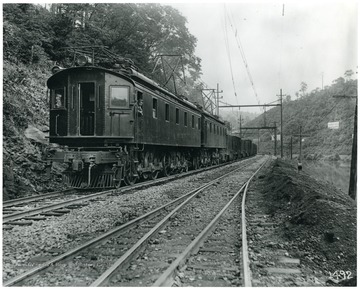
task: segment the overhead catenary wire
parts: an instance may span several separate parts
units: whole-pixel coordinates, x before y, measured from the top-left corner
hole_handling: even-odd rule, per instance
[[[232,81],[234,92],[234,94],[236,98],[236,102],[238,103],[236,88],[235,84],[233,71],[231,58],[229,41],[228,36],[227,28],[226,13],[225,6],[224,9],[224,14],[225,12],[224,20],[223,33],[224,33],[225,43],[228,60],[229,62],[230,70]]]
[[[285,4],[282,4],[282,11],[281,24],[280,45],[279,62],[278,82],[279,88],[281,87],[282,77],[282,72],[283,50],[283,31],[284,21],[283,19],[285,15]]]
[[[228,18],[230,26],[234,34],[235,39],[245,67],[250,83],[254,93],[256,99],[259,105],[260,105],[260,101],[256,90],[252,75],[251,74],[250,70],[245,54],[243,47],[241,43],[240,38],[238,34],[237,29],[234,27],[233,22],[229,14],[227,13],[226,8],[224,5],[225,13],[225,18]]]

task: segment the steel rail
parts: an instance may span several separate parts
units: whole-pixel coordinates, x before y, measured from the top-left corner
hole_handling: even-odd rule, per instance
[[[223,175],[224,176],[219,177],[204,185],[193,194],[189,196],[186,200],[175,208],[159,222],[147,233],[134,245],[122,256],[109,268],[96,280],[89,286],[91,287],[106,286],[108,281],[117,270],[122,268],[128,264],[137,253],[141,251],[147,245],[147,241],[163,228],[173,215],[175,214],[187,204],[195,197],[205,189],[218,181],[223,178],[239,170],[244,169],[241,167]]]
[[[246,199],[247,191],[249,185],[254,176],[260,171],[263,166],[267,163],[268,159],[266,159],[262,165],[260,167],[251,177],[248,181],[245,188],[242,201],[241,207],[242,215],[241,220],[242,218],[242,245],[243,273],[244,287],[252,287],[251,279],[250,260],[249,262],[248,249],[247,239],[246,226],[245,203]]]
[[[267,162],[264,162],[260,167],[241,187],[238,191],[233,197],[214,218],[198,236],[193,240],[176,260],[172,262],[165,272],[155,281],[152,287],[169,287],[172,285],[176,272],[177,268],[178,268],[185,263],[190,255],[196,253],[207,237],[212,231],[215,227],[222,216],[227,210],[232,203],[238,198],[240,194],[244,189],[246,190],[249,184],[252,179],[258,172],[263,166]]]
[[[69,189],[62,191],[58,192],[54,192],[48,193],[43,194],[34,196],[30,196],[16,199],[4,201],[2,205],[3,208],[5,208],[13,206],[24,203],[26,202],[26,203],[34,201],[41,199],[50,198],[56,196],[60,196],[69,192],[74,191],[74,189]]]
[[[49,205],[34,209],[23,212],[19,212],[3,216],[3,225],[7,222],[18,220],[27,217],[35,215],[62,208],[66,206],[83,202],[83,201],[92,199],[102,195],[106,196],[113,193],[124,193],[136,189],[140,189],[145,188],[149,186],[157,185],[173,180],[199,173],[218,168],[225,165],[229,165],[229,163],[221,164],[214,166],[209,167],[198,170],[183,173],[163,178],[153,181],[149,181],[130,186],[125,187],[123,188],[113,189],[96,193],[82,197]],[[245,160],[243,158],[240,162]]]
[[[50,260],[9,280],[3,283],[3,286],[10,286],[15,284],[47,268],[52,265],[81,251],[116,235],[124,232],[128,230],[142,222],[147,219],[153,217],[161,211],[166,209],[176,203],[181,201],[186,198],[211,185],[227,175],[233,173],[234,171],[232,171],[214,180],[199,187],[176,199],[133,220],[129,221],[129,222],[111,230],[93,239],[58,256],[57,256]],[[235,170],[235,171],[241,169],[240,168]]]
[[[13,285],[43,270],[52,265],[81,251],[107,239],[112,237],[117,234],[123,233],[147,219],[153,217],[161,211],[174,204],[175,203],[180,201],[202,188],[202,186],[192,191],[187,194],[176,199],[158,208],[124,224],[105,233],[87,242],[64,253],[30,270],[11,279],[4,283],[4,286],[8,286]]]
[[[239,195],[241,191],[245,188],[246,182],[235,195],[225,206],[215,217],[207,226],[188,246],[176,260],[172,262],[170,266],[155,282],[151,287],[159,287],[163,286],[167,287],[171,287],[177,268],[186,262],[187,259],[191,254],[196,252],[200,247],[205,239],[212,230],[217,224],[220,218],[227,209]]]
[[[20,212],[8,215],[3,216],[3,224],[7,223],[8,222],[18,220],[26,217],[35,215],[50,211],[74,204],[80,203],[86,200],[89,200],[105,194],[109,194],[112,192],[97,192],[99,193],[92,194],[89,196],[85,196],[74,199],[69,200],[45,206],[38,208],[32,209],[24,212]]]

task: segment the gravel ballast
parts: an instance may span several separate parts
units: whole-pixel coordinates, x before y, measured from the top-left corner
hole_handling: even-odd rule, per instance
[[[96,202],[90,202],[88,206],[73,210],[69,213],[59,217],[50,217],[46,220],[34,222],[33,225],[25,227],[16,226],[10,230],[3,230],[3,280],[5,281],[39,264],[39,262],[49,259],[81,244],[99,235],[108,230],[120,225],[157,207],[168,202],[184,193],[199,186],[199,182],[213,179],[225,168],[232,169],[244,164],[244,161],[239,163],[231,164],[225,167],[177,180],[161,185],[121,195],[108,197],[104,200]]]

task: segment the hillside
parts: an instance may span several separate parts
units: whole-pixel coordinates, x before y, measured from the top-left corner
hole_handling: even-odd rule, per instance
[[[341,77],[333,81],[333,85],[325,87],[323,90],[318,89],[304,95],[295,100],[283,102],[283,123],[284,135],[283,137],[284,147],[283,151],[285,156],[290,153],[290,145],[291,135],[295,135],[299,134],[299,128],[302,127],[302,134],[308,137],[303,137],[302,150],[303,155],[331,156],[338,155],[351,155],[355,107],[356,99],[341,97],[332,97],[335,95],[356,95],[357,87],[357,80],[345,80]],[[273,126],[275,121],[278,127],[277,134],[280,135],[280,107],[276,107],[267,111],[265,117],[263,114],[244,125],[251,127],[264,126],[264,119],[266,119],[266,126]],[[260,152],[274,153],[274,141],[272,141],[273,130],[260,130]],[[293,154],[299,154],[299,137],[293,136]],[[339,122],[339,129],[328,129],[328,122]],[[254,139],[257,144],[257,130],[256,137],[251,135],[248,130],[243,136]],[[280,140],[277,143],[277,153],[280,154]]]
[[[6,60],[3,65],[3,73],[4,77],[3,82],[3,200],[29,195],[39,192],[59,189],[60,171],[54,168],[51,178],[47,177],[46,170],[46,163],[44,160],[44,153],[48,143],[45,137],[48,130],[48,103],[46,89],[46,78],[51,74],[46,70],[46,66],[31,67],[20,64],[10,63]]]
[[[253,120],[260,115],[258,114],[260,113],[254,113],[242,111],[241,112],[237,111],[228,111],[220,110],[220,115],[222,119],[230,123],[232,130],[232,132],[238,132],[239,130],[239,118],[241,117],[243,123],[249,122]]]

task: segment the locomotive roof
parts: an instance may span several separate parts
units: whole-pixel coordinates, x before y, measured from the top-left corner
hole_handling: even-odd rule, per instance
[[[70,71],[83,70],[90,70],[94,69],[103,71],[109,73],[119,76],[119,73],[113,70],[108,69],[97,66],[75,66],[73,67],[62,69],[57,72],[50,77],[47,81],[47,86],[49,87],[54,85],[57,77],[64,75]],[[130,82],[134,85],[135,85],[134,81],[129,77],[125,75],[121,74],[123,78],[124,78]]]
[[[62,69],[51,76],[47,81],[47,87],[54,86],[54,85],[58,77],[71,71],[82,70],[90,70],[94,69],[106,72],[123,78],[130,82],[135,86],[144,86],[154,91],[155,94],[160,92],[172,98],[186,106],[200,113],[204,114],[208,117],[224,125],[224,122],[208,112],[198,107],[193,103],[187,100],[177,96],[169,91],[163,88],[157,83],[144,75],[131,68],[115,70],[113,69],[109,69],[97,66],[76,66],[68,68]]]

